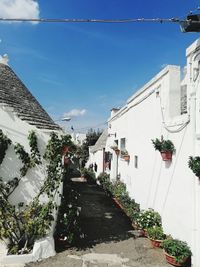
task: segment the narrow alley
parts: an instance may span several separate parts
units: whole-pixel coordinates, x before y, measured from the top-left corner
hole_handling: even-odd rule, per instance
[[[150,241],[146,238],[138,238],[137,231],[135,231],[131,225],[131,223],[124,213],[115,205],[111,198],[105,195],[104,191],[97,184],[90,184],[84,181],[80,178],[75,178],[72,183],[75,190],[80,194],[79,205],[81,209],[80,216],[80,224],[82,235],[76,237],[75,244],[73,247],[58,252],[56,256],[40,262],[26,265],[28,267],[40,266],[43,267],[57,267],[68,266],[85,267],[98,266],[102,267],[107,266],[113,266],[117,267],[121,266],[128,267],[165,267],[169,266],[165,261],[162,250],[160,249],[153,249],[150,244]]]

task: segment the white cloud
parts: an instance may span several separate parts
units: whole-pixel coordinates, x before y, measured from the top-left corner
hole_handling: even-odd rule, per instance
[[[33,18],[39,18],[39,5],[37,1],[33,0],[0,0],[0,17],[5,18],[22,18],[26,19]]]
[[[72,109],[72,110],[68,112],[63,115],[65,117],[76,117],[85,115],[86,111],[86,109],[81,109],[83,110],[77,109]]]

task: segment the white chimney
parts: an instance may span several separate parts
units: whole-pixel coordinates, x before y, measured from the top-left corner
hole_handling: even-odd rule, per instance
[[[0,56],[0,63],[5,64],[3,65],[8,65],[9,58],[7,54],[2,55],[4,56]]]

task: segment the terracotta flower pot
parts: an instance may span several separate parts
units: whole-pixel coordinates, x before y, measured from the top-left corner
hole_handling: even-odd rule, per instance
[[[125,161],[129,161],[130,159],[130,155],[124,155],[123,157]]]
[[[115,203],[120,209],[124,210],[123,206],[121,204],[117,199],[118,198],[112,198]]]
[[[153,248],[160,248],[163,241],[164,240],[156,240],[149,238],[149,239],[151,242]]]
[[[142,237],[148,237],[147,230],[145,229],[141,229],[139,230],[140,232]]]
[[[62,149],[62,153],[64,156],[67,152],[68,154],[69,148],[68,146],[64,146]]]
[[[174,266],[183,266],[183,264],[187,261],[188,257],[184,258],[181,262],[177,262],[174,256],[169,255],[168,253],[164,251],[165,257],[166,257],[166,261],[170,264]]]
[[[161,154],[163,161],[171,161],[172,159],[172,152],[170,151],[161,151]]]

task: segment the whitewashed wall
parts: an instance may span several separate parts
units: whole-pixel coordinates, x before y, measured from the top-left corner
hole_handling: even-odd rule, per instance
[[[196,76],[198,71],[194,69],[200,66],[199,61],[199,40],[187,49],[187,74],[182,84],[187,84],[188,104],[188,114],[180,115],[180,68],[176,66],[168,66],[157,75],[131,98],[128,100],[126,105],[112,116],[108,121],[110,137],[107,142],[106,151],[113,152],[113,156],[111,172],[111,179],[116,179],[117,157],[113,151],[110,147],[116,139],[120,142],[120,138],[126,138],[126,148],[130,155],[130,162],[128,163],[119,156],[118,163],[118,174],[120,174],[121,180],[125,182],[130,195],[140,204],[142,209],[153,208],[161,214],[163,221],[163,226],[166,233],[187,242],[191,246],[193,253],[193,266],[200,267],[200,185],[198,179],[188,167],[188,158],[192,155],[200,155],[200,78]],[[176,148],[176,152],[171,163],[162,161],[161,157],[159,152],[154,150],[151,139],[160,138],[162,134],[165,139],[170,139],[174,144]],[[138,156],[138,168],[135,167],[135,156]],[[112,135],[116,132],[116,138]]]
[[[0,176],[6,182],[16,177],[20,178],[20,168],[23,166],[21,160],[18,159],[16,154],[14,150],[14,144],[19,143],[24,146],[25,150],[30,154],[30,148],[28,139],[29,131],[34,130],[38,138],[38,146],[40,153],[41,157],[43,156],[47,143],[50,137],[50,131],[46,130],[40,130],[19,119],[13,112],[12,108],[2,105],[0,107],[0,129],[12,140],[12,144],[9,147],[7,151],[4,159],[1,165],[0,172]],[[9,199],[11,203],[16,205],[20,202],[29,203],[38,193],[43,183],[46,178],[46,165],[44,160],[43,165],[39,165],[33,168],[28,170],[27,174],[21,180],[18,186],[15,190],[11,195]],[[4,263],[7,266],[12,263],[19,264],[23,259],[26,262],[37,260],[55,255],[54,241],[53,237],[55,225],[55,223],[57,216],[57,212],[58,211],[54,210],[54,217],[55,219],[52,225],[47,237],[41,241],[41,240],[35,243],[39,244],[37,248],[38,257],[28,258],[22,258],[16,256],[12,261],[12,256],[7,256],[3,254],[0,254],[0,265]],[[61,199],[59,193],[55,194],[55,201],[59,206]],[[61,183],[59,189],[62,194],[63,185]],[[48,200],[43,197],[40,201],[44,201]]]
[[[1,118],[0,121],[0,129],[2,129],[3,133],[7,135],[12,141],[12,145],[8,149],[0,170],[0,178],[1,176],[5,182],[16,177],[20,178],[20,168],[23,166],[21,160],[17,158],[17,156],[14,150],[14,146],[17,142],[24,146],[25,150],[30,154],[30,147],[28,141],[28,136],[30,131],[33,130],[35,131],[38,138],[38,147],[41,155],[43,155],[48,140],[50,132],[45,132],[36,128],[21,120],[16,116],[14,114],[12,108],[1,106],[0,109]],[[19,202],[23,202],[28,203],[38,192],[46,177],[46,165],[40,165],[30,169],[29,169],[25,177],[22,178],[18,186],[11,196],[10,200],[13,204],[17,204]]]

